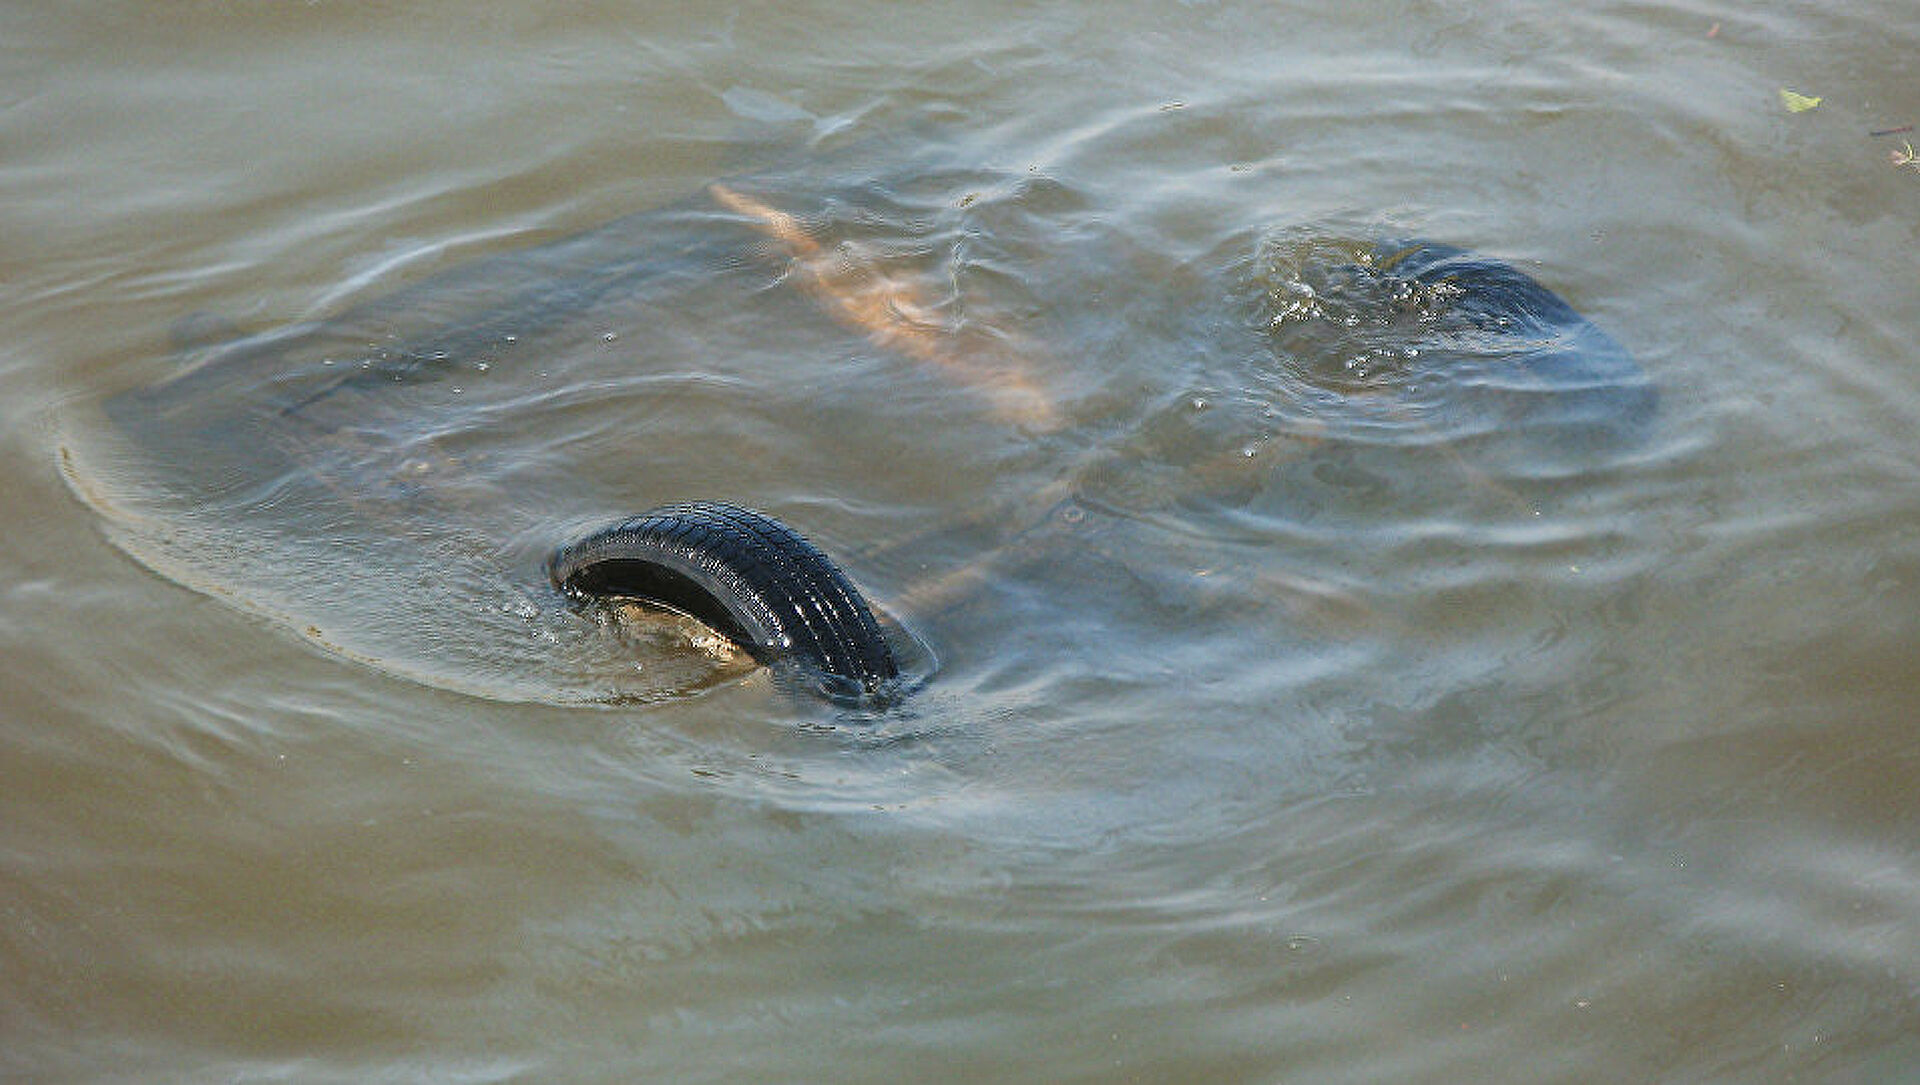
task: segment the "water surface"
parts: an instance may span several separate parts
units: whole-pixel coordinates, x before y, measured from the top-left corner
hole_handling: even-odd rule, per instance
[[[8,574],[0,601],[0,1067],[27,1079],[1314,1080],[1897,1080],[1917,1067],[1913,710],[1920,533],[1915,514],[1914,173],[1888,161],[1920,106],[1904,77],[1920,37],[1898,5],[1435,4],[1316,7],[1225,4],[906,12],[893,7],[445,8],[98,9],[7,14],[5,439]],[[540,559],[569,532],[683,496],[743,501],[799,524],[938,654],[935,677],[898,712],[853,717],[701,656],[672,634],[626,641],[543,596]],[[1598,438],[1551,410],[1489,420],[1379,341],[1273,321],[1328,262],[1299,258],[1380,238],[1432,238],[1510,262],[1588,315],[1657,387],[1657,408]],[[834,319],[789,271],[778,246],[707,195],[716,180],[753,192],[931,301],[938,335],[970,357],[1016,361],[1057,403],[1057,420],[1008,419],[989,396]],[[244,408],[324,385],[321,433],[286,444]],[[168,338],[182,316],[229,320],[275,367]],[[112,407],[172,388],[170,419]],[[536,254],[569,254],[556,296]],[[1789,115],[1780,86],[1825,99]]]

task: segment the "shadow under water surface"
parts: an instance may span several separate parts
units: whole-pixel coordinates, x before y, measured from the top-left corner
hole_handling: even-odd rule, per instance
[[[276,620],[322,647],[425,683],[511,701],[626,702],[685,696],[753,672],[752,661],[686,618],[628,608],[581,613],[545,583],[544,556],[585,526],[668,499],[754,501],[821,539],[877,600],[950,654],[1010,651],[1020,660],[973,660],[962,669],[991,686],[1033,663],[1036,645],[1074,659],[1060,674],[1087,671],[1091,644],[1123,673],[1226,665],[1225,642],[1266,655],[1278,629],[1342,639],[1406,624],[1372,604],[1350,552],[1382,518],[1430,519],[1466,498],[1521,520],[1539,513],[1529,485],[1601,469],[1645,439],[1658,397],[1625,349],[1545,288],[1509,265],[1446,246],[1292,228],[1234,229],[1200,266],[1166,260],[1102,220],[1086,195],[1052,179],[933,169],[907,183],[807,191],[791,176],[758,176],[561,241],[482,259],[321,321],[210,343],[211,320],[187,321],[179,373],[106,401],[106,422],[68,446],[74,488],[105,515],[120,546],[166,576]],[[973,441],[983,490],[962,476],[949,500],[911,501],[890,469],[953,454],[943,440]],[[968,621],[1020,626],[989,650]],[[1439,487],[1401,493],[1395,475],[1446,476]],[[846,523],[861,508],[879,509],[877,539]]]

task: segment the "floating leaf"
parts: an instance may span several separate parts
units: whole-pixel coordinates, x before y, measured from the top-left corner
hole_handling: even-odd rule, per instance
[[[1812,109],[1820,105],[1823,99],[1816,96],[1808,96],[1783,87],[1779,92],[1782,102],[1791,113],[1801,113]]]

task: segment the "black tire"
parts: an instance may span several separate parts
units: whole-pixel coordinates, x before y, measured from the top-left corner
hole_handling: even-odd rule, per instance
[[[698,502],[663,506],[595,532],[559,549],[548,563],[554,585],[575,596],[635,598],[663,605],[702,621],[765,664],[794,662],[850,690],[828,689],[870,697],[898,675],[894,656],[863,596],[829,558],[796,531],[764,514],[724,503]]]
[[[1533,394],[1549,397],[1564,442],[1584,428],[1592,438],[1608,435],[1630,440],[1645,433],[1657,409],[1659,394],[1629,352],[1555,293],[1510,264],[1447,245],[1416,241],[1379,243],[1373,251],[1375,265],[1393,275],[1421,285],[1451,284],[1462,291],[1452,304],[1462,313],[1471,315],[1489,336],[1489,350],[1501,343],[1534,382]]]

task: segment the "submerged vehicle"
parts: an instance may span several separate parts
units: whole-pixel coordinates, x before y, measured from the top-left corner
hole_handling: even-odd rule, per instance
[[[1015,323],[961,312],[965,288],[928,271],[928,245],[887,247],[778,206],[765,181],[716,183],[694,200],[531,249],[486,258],[326,319],[245,337],[198,319],[182,334],[182,371],[105,403],[107,425],[69,443],[69,476],[129,553],[176,580],[282,622],[315,643],[399,674],[488,696],[565,701],[647,700],[683,695],[771,663],[838,701],[884,702],[927,678],[933,653],[909,630],[1013,563],[1055,559],[1076,567],[1094,550],[1151,578],[1151,509],[1185,504],[1223,510],[1270,486],[1280,464],[1370,447],[1418,448],[1471,489],[1524,504],[1506,481],[1477,465],[1484,444],[1517,439],[1584,457],[1632,447],[1653,419],[1658,396],[1629,353],[1550,290],[1508,264],[1447,246],[1291,231],[1238,234],[1203,276],[1211,301],[1168,317],[1174,343],[1207,343],[1185,377],[1223,371],[1246,423],[1213,431],[1191,422],[1212,403],[1172,381],[1131,405],[1065,391],[1139,315],[1123,307],[1039,322],[1069,332],[1106,321],[1095,342],[1055,341]],[[781,469],[769,422],[812,393],[803,382],[766,400],[781,379],[754,335],[825,358],[855,343],[925,369],[966,412],[1047,453],[1043,483],[937,515],[904,543],[843,546],[852,576],[781,519],[749,509],[718,463],[762,478]],[[718,450],[689,454],[630,418],[626,442],[653,446],[655,467],[639,478],[600,478],[614,411],[683,408],[717,420],[737,401],[759,427],[715,437]],[[1057,312],[1100,294],[1113,260],[1036,238],[988,240],[1050,254],[1029,275],[1030,307]],[[895,581],[877,612],[857,587],[868,561],[883,565],[935,538],[968,540]],[[998,179],[947,178],[956,216]],[[847,487],[895,453],[871,446]],[[856,376],[864,396],[886,400],[885,377]],[[805,499],[779,514],[811,534]],[[608,521],[622,500],[661,508]],[[1127,536],[1103,543],[1102,524]]]

